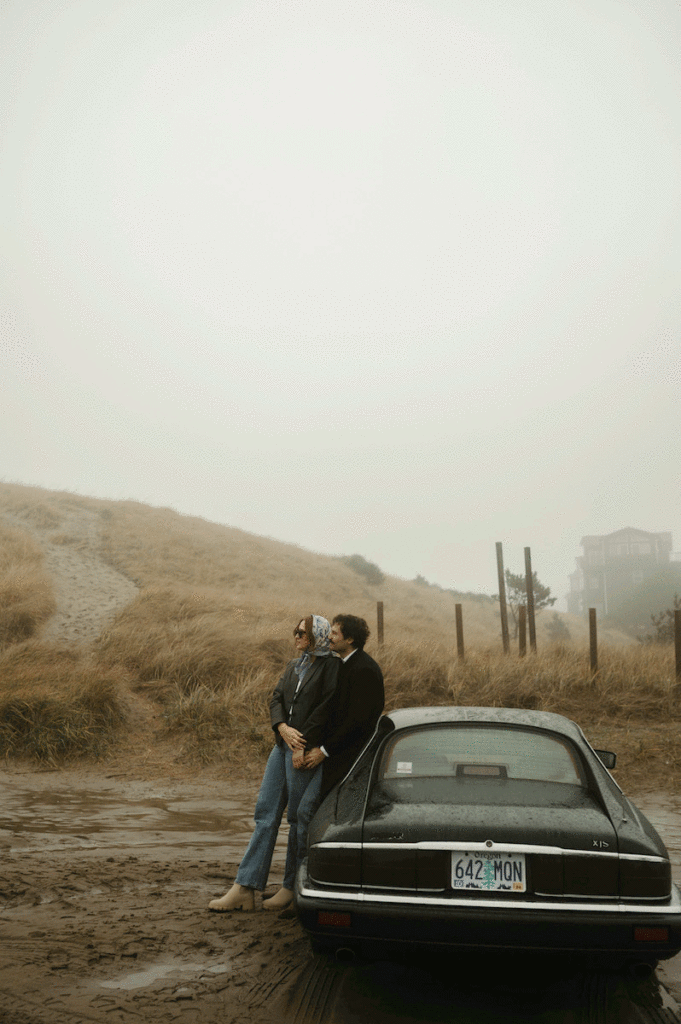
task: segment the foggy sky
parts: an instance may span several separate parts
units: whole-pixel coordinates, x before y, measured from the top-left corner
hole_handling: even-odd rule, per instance
[[[464,590],[496,591],[495,541],[503,541],[507,567],[520,573],[528,544],[540,579],[563,601],[581,537],[627,527],[670,532],[681,550],[680,338],[681,10],[675,0],[481,0],[286,0],[5,0],[0,18],[2,297],[0,356],[0,479],[161,505],[330,554],[360,553],[389,572]]]

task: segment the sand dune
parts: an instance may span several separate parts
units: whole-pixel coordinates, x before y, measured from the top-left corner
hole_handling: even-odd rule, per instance
[[[39,634],[41,639],[74,642],[90,642],[96,639],[120,609],[134,599],[139,590],[134,582],[104,561],[101,555],[101,517],[90,509],[75,508],[64,511],[63,522],[57,532],[52,525],[48,528],[35,525],[19,515],[5,512],[1,516],[9,524],[26,531],[39,542],[45,553],[45,565],[52,577],[57,607],[55,614],[46,622]]]

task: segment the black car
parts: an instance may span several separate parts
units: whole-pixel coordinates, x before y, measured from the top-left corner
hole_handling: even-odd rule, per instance
[[[504,708],[429,707],[398,710],[382,717],[375,733],[345,779],[325,799],[310,827],[307,859],[301,865],[295,886],[298,916],[318,952],[347,951],[365,956],[388,956],[397,950],[534,950],[577,953],[651,965],[681,951],[681,901],[666,848],[650,822],[623,793],[607,769],[615,766],[615,754],[593,750],[577,724],[557,714]]]

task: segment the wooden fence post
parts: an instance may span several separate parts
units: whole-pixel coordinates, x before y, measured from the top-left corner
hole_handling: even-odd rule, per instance
[[[377,603],[377,634],[378,644],[382,646],[384,641],[384,606],[382,600]]]
[[[536,653],[536,640],[535,617],[533,586],[533,577],[531,563],[531,556],[530,547],[524,548],[525,558],[526,583],[527,607],[530,646],[532,651]]]
[[[597,674],[598,668],[597,626],[596,613],[596,608],[589,608],[589,625],[590,647],[590,666],[592,674]]]
[[[464,661],[464,643],[463,632],[462,609],[462,604],[458,603],[455,606],[457,645],[457,651],[459,661]]]
[[[496,548],[499,592],[502,638],[503,650],[505,654],[509,654],[510,648],[506,596],[505,579],[503,561],[502,543],[497,541]]]
[[[674,614],[675,644],[675,664],[676,678],[678,682],[681,682],[681,609],[675,609]]]
[[[518,609],[519,651],[519,656],[523,658],[526,654],[526,609],[525,605],[520,605]]]

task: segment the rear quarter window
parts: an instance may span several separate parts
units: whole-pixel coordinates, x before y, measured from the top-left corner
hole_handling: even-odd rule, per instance
[[[461,780],[508,779],[547,782],[586,787],[584,772],[578,753],[568,739],[555,734],[513,726],[449,725],[411,730],[389,740],[382,757],[378,777],[384,780],[454,777]]]

